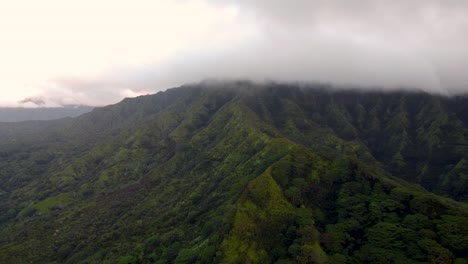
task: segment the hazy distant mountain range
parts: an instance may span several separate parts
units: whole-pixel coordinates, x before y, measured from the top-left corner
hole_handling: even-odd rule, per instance
[[[464,97],[442,97],[420,92],[373,92],[333,90],[329,87],[233,82],[229,83],[189,85],[148,96],[126,99],[115,105],[100,107],[78,117],[51,121],[0,123],[0,263],[324,263],[468,263],[468,99]]]
[[[18,122],[22,121],[43,120],[51,120],[58,119],[66,117],[75,117],[80,115],[84,113],[90,112],[94,107],[86,106],[65,106],[61,107],[39,107],[35,108],[5,107],[0,107],[0,122]]]

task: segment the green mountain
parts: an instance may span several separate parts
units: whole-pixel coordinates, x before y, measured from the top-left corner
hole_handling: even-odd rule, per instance
[[[126,99],[118,104],[96,109],[77,118],[40,122],[0,123],[0,263],[466,263],[468,259],[468,98],[460,96],[447,98],[420,92],[377,92],[343,91],[320,85],[260,84],[239,81],[189,85],[148,96]]]

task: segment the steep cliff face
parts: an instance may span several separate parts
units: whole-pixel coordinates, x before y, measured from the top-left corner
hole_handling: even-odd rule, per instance
[[[166,263],[279,263],[298,262],[302,263],[389,262],[405,263],[430,262],[442,263],[467,258],[468,217],[467,198],[468,152],[468,98],[444,98],[422,93],[389,92],[331,91],[324,88],[274,84],[258,85],[246,82],[233,82],[214,85],[192,85],[132,99],[71,119],[49,122],[30,122],[14,124],[0,124],[0,259],[7,263],[39,262]]]

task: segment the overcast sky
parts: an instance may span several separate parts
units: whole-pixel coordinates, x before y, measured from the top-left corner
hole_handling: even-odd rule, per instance
[[[237,79],[330,82],[336,84],[368,87],[381,86],[387,89],[408,87],[441,93],[468,92],[468,11],[468,0],[296,0],[292,1],[280,0],[98,0],[65,1],[61,0],[16,0],[0,2],[0,105],[35,105],[24,98],[41,99],[48,105],[75,104],[103,105],[117,102],[126,97],[152,93],[189,82],[196,82],[206,79]]]

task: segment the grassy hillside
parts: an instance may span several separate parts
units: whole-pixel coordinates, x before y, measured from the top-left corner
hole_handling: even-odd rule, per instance
[[[468,220],[467,193],[468,158],[467,129],[468,98],[443,98],[421,93],[372,93],[331,91],[318,87],[302,87],[287,85],[256,85],[245,81],[210,85],[202,84],[172,89],[154,95],[128,99],[116,105],[97,109],[78,118],[51,122],[0,124],[0,259],[2,263],[333,263],[447,263],[468,261]]]

